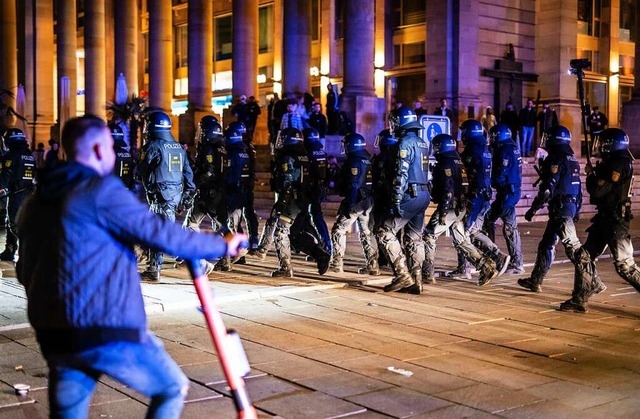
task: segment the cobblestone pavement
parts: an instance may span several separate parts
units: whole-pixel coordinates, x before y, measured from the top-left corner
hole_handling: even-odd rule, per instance
[[[555,308],[570,296],[574,272],[561,249],[540,294],[525,291],[514,283],[521,276],[505,275],[480,289],[471,281],[440,279],[420,296],[379,292],[390,279],[389,271],[380,277],[366,278],[354,273],[363,260],[354,234],[349,241],[349,256],[345,275],[321,277],[314,273],[313,265],[298,257],[295,263],[296,278],[275,281],[266,275],[277,263],[271,252],[267,260],[236,267],[233,272],[211,275],[227,326],[239,331],[253,369],[246,383],[261,417],[310,418],[456,417],[572,418],[637,417],[640,407],[637,389],[640,385],[640,296],[616,275],[610,260],[603,257],[598,265],[608,289],[592,299],[588,314],[562,313]],[[192,288],[185,269],[167,269],[159,284],[142,284],[151,327],[192,381],[183,418],[232,418],[235,414]],[[48,418],[46,394],[46,368],[30,328],[26,327],[24,294],[9,264],[3,264],[4,275],[0,290],[0,418]],[[143,417],[148,400],[106,377],[98,387],[91,405],[91,417]],[[526,262],[532,262],[543,226],[540,222],[520,225]],[[455,256],[448,238],[439,239],[437,266],[443,270],[454,266]],[[16,398],[10,385],[20,382],[32,386],[28,397]],[[637,222],[633,232],[640,232]]]

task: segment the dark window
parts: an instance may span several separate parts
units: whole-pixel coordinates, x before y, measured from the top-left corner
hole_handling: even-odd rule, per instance
[[[215,43],[216,60],[220,61],[221,60],[231,59],[233,55],[233,23],[231,14],[226,16],[220,17],[214,19]]]
[[[188,66],[188,25],[182,25],[175,28],[175,32],[174,44],[175,54],[174,61],[176,68],[184,67]]]
[[[417,64],[421,64],[425,62],[425,41],[399,45],[394,45],[393,56],[393,61],[394,67],[405,66],[409,66]]]
[[[637,0],[621,0],[620,7],[620,41],[627,42],[636,42],[636,30],[638,22],[636,22],[636,15],[638,6],[637,4]]]
[[[396,28],[404,26],[423,24],[426,22],[426,0],[392,0],[391,4],[392,14],[392,27]]]
[[[311,37],[312,41],[318,41],[320,38],[320,27],[321,23],[320,4],[319,0],[311,0],[311,24],[310,22],[311,30]]]
[[[272,51],[273,47],[274,19],[274,9],[272,4],[264,7],[259,7],[259,53],[266,53]]]
[[[346,7],[346,0],[335,0],[335,39],[342,39],[344,36],[345,13]]]

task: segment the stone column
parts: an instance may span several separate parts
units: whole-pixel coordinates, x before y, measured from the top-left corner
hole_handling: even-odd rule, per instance
[[[172,4],[171,0],[156,0],[148,2],[149,20],[149,102],[151,106],[160,108],[166,112],[170,112],[171,106],[173,83],[172,18]]]
[[[116,77],[122,73],[126,78],[129,95],[138,93],[138,29],[139,21],[137,2],[129,0],[114,0],[115,34],[115,70],[114,72]]]
[[[188,111],[180,117],[180,138],[190,143],[194,137],[195,127],[200,118],[206,113],[211,114],[213,59],[213,3],[209,0],[190,0],[188,10],[188,77],[189,81],[188,88]]]
[[[378,131],[384,126],[383,112],[384,100],[376,98],[374,90],[374,52],[375,30],[375,1],[367,0],[351,0],[346,3],[345,20],[344,52],[343,56],[344,68],[344,96],[342,105],[344,110],[354,123],[356,132],[362,134],[371,145]]]
[[[76,55],[77,45],[77,27],[76,0],[58,0],[57,5],[57,50],[58,108],[58,118],[62,114],[61,107],[62,105],[60,97],[60,81],[61,77],[68,77],[69,81],[70,89],[68,102],[69,116],[74,117],[77,113],[76,99],[77,95],[77,59]]]
[[[620,16],[620,0],[610,0],[608,5],[601,10],[602,16],[602,22],[609,22],[609,25],[601,24],[602,31],[599,39],[599,45],[601,69],[592,69],[596,72],[604,74],[607,78],[607,95],[608,99],[606,104],[600,104],[600,109],[608,118],[610,127],[619,125],[619,61],[620,51],[619,38]]]
[[[540,0],[536,2],[537,22],[535,28],[535,39],[536,71],[539,76],[538,86],[541,91],[541,100],[548,100],[555,109],[560,123],[568,128],[572,133],[572,147],[577,153],[581,148],[582,131],[581,122],[581,111],[577,93],[576,77],[568,76],[566,72],[558,70],[568,68],[571,59],[576,58],[577,50],[577,41],[576,37],[577,27],[577,2],[573,0]]]
[[[104,117],[106,116],[106,66],[105,43],[105,0],[93,0],[85,3],[85,20],[84,31],[85,53],[85,105],[86,113]]]
[[[310,31],[310,3],[306,0],[283,0],[284,8],[283,53],[283,98],[286,93],[297,92],[306,92],[310,90],[310,44],[311,40]]]
[[[427,34],[426,57],[427,66],[426,77],[426,100],[428,109],[432,109],[438,106],[440,98],[447,98],[454,113],[454,119],[451,123],[453,132],[457,126],[459,122],[467,118],[469,106],[475,109],[481,102],[477,92],[479,83],[478,58],[478,37],[479,31],[478,16],[480,7],[477,1],[471,0],[429,0],[427,6],[426,18]]]
[[[45,142],[51,137],[51,128],[54,123],[54,54],[53,9],[53,2],[45,1],[28,0],[23,3],[24,11],[24,71],[26,102],[26,116],[31,130],[29,134],[33,144],[40,142]]]
[[[105,95],[108,101],[115,101],[115,96],[116,78],[118,74],[115,73],[115,53],[114,48],[105,49]],[[115,7],[114,0],[105,0],[105,46],[111,45],[115,46]]]
[[[233,95],[237,97],[243,94],[247,96],[257,96],[258,92],[257,76],[258,72],[258,48],[259,44],[258,21],[258,0],[246,0],[242,2],[237,1],[233,2],[233,56],[232,64],[233,90]]]
[[[637,127],[640,126],[640,7],[636,7],[635,47],[634,84],[632,100],[623,104],[622,115],[622,129],[626,132],[630,139],[630,148],[637,159],[640,155],[640,132]]]
[[[17,42],[17,31],[16,4],[14,0],[2,0],[0,3],[0,39],[3,39],[0,43],[0,82],[0,89],[4,89],[12,91],[14,95],[17,93],[18,77],[17,62],[17,55],[18,51]],[[8,97],[6,99],[8,105],[15,108],[15,100]],[[0,123],[4,123],[1,119]]]

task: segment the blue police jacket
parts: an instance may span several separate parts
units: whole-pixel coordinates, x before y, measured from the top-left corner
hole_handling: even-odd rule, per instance
[[[493,154],[492,173],[492,185],[496,190],[506,192],[521,190],[522,178],[522,161],[520,152],[515,144],[511,142],[499,143]]]
[[[469,189],[470,193],[478,195],[483,194],[488,192],[490,199],[491,188],[492,155],[487,145],[468,145],[460,155],[466,169],[469,185]]]
[[[398,145],[398,153],[396,161],[396,165],[393,194],[395,202],[400,202],[411,184],[426,185],[429,183],[429,145],[416,134],[412,131],[407,131],[400,139]]]
[[[340,177],[341,181],[340,186],[340,196],[344,196],[346,205],[350,207],[354,205],[371,195],[371,165],[370,154],[365,150],[360,151],[347,154],[347,158],[342,167],[342,173]]]

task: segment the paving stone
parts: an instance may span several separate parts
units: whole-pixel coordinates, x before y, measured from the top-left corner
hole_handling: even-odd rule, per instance
[[[362,375],[349,372],[341,372],[335,374],[299,380],[298,379],[297,383],[306,387],[337,397],[342,398],[394,387],[393,385],[382,381],[373,379]]]
[[[182,370],[188,378],[197,383],[204,385],[210,385],[216,383],[227,382],[223,373],[219,361],[205,363],[195,364],[181,367]],[[252,370],[249,375],[249,377],[261,376],[265,374],[256,370]]]
[[[338,362],[371,356],[371,353],[363,350],[340,345],[330,345],[317,348],[312,348],[293,351],[293,353],[312,359],[331,364]]]
[[[263,325],[255,325],[247,328],[243,328],[242,333],[243,339],[275,348],[285,350],[290,350],[312,348],[325,346],[328,343],[319,339]]]
[[[350,371],[402,387],[412,389],[427,394],[433,394],[438,392],[470,386],[476,384],[476,382],[437,371],[421,367],[417,365],[380,356],[372,356],[365,358],[361,358],[340,362],[336,362],[336,364]],[[389,366],[407,370],[414,373],[410,378],[387,370]]]
[[[436,410],[451,404],[440,399],[410,390],[398,388],[392,388],[350,397],[346,399],[372,410],[386,414],[395,417],[410,417],[419,414]]]
[[[0,381],[10,386],[17,383],[22,383],[27,384],[31,387],[31,391],[42,389],[46,389],[48,385],[47,374],[48,376],[48,371],[46,367],[41,368],[16,370],[3,373],[0,373]]]
[[[288,355],[285,360],[279,362],[260,364],[256,369],[287,380],[293,381],[339,373],[341,369],[313,360],[305,358],[300,356]]]
[[[253,403],[274,398],[301,393],[309,393],[309,390],[273,376],[265,375],[246,379],[245,382],[250,399]],[[219,383],[209,386],[213,389],[220,393],[230,397],[230,390],[226,383]]]
[[[178,343],[173,342],[163,341],[164,346],[167,352],[179,366],[183,366],[216,361],[217,359],[216,355],[208,352],[204,352]]]
[[[46,367],[46,362],[41,354],[23,346],[22,352],[8,355],[0,356],[0,372],[8,372],[15,371],[16,367],[20,366],[26,369],[33,369]]]
[[[181,417],[185,418],[194,419],[229,418],[229,419],[237,417],[237,413],[232,400],[226,397],[211,399],[185,404],[182,412]]]
[[[553,401],[546,400],[540,402],[500,412],[500,416],[517,419],[537,419],[546,418],[569,419],[579,418],[582,419],[600,419],[607,416],[594,415],[591,409],[585,411],[571,408],[571,407],[557,401]],[[613,416],[617,418],[621,416],[613,415]]]
[[[495,367],[495,364],[459,355],[448,354],[439,356],[414,359],[407,362],[418,365],[457,376],[468,378],[470,373],[481,370]]]
[[[465,377],[484,383],[513,390],[519,390],[526,389],[530,387],[555,381],[555,378],[506,367],[500,366],[495,366],[491,368],[470,372]]]
[[[360,406],[319,392],[312,392],[281,397],[275,399],[262,401],[255,403],[257,407],[286,418],[326,418],[352,415],[361,412],[365,413],[366,409]]]
[[[325,339],[332,336],[340,334],[352,333],[353,329],[316,320],[288,314],[285,314],[276,318],[263,318],[259,319],[259,323],[296,333],[321,339]]]
[[[437,397],[456,403],[482,410],[491,413],[499,413],[505,410],[527,405],[543,400],[543,398],[532,395],[522,391],[516,391],[485,384],[479,384],[467,387],[460,389],[441,392],[436,394]]]
[[[634,419],[638,417],[638,412],[640,412],[640,398],[637,397],[637,391],[635,396],[626,398],[598,406],[587,408],[586,411],[591,416],[601,418],[606,417],[625,418]]]
[[[491,414],[480,410],[465,406],[457,405],[451,405],[435,411],[413,416],[412,419],[436,419],[440,418],[445,419],[455,418],[476,419],[488,419],[502,417],[502,416]]]
[[[286,352],[284,350],[272,348],[259,343],[255,343],[250,341],[243,341],[243,346],[248,359],[252,366],[259,365],[265,363],[281,361],[283,356]],[[320,348],[313,348],[309,349],[302,349],[301,351],[313,351],[320,350]],[[329,342],[327,346],[331,345]]]
[[[28,400],[29,399],[33,400],[33,402],[29,401],[21,404],[8,407],[4,406],[0,407],[0,419],[44,419],[49,418],[49,408],[46,391],[38,390],[40,391],[30,391]]]
[[[415,343],[425,346],[435,346],[458,342],[466,341],[468,339],[448,334],[425,330],[411,326],[394,323],[384,322],[373,322],[371,323],[353,325],[354,329],[377,334],[383,336],[390,337],[397,341],[398,340]]]
[[[565,381],[556,381],[549,383],[540,385],[524,390],[529,394],[539,398],[558,401],[575,409],[585,409],[615,401],[621,397],[618,393],[602,389],[595,388]]]
[[[418,358],[441,356],[447,353],[437,349],[408,342],[396,342],[394,343],[381,345],[370,348],[371,352],[396,359],[407,361]]]
[[[140,418],[145,416],[148,408],[145,404],[133,399],[128,399],[124,400],[120,400],[98,405],[91,405],[89,411],[89,416],[95,418],[132,418],[136,417]]]

